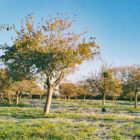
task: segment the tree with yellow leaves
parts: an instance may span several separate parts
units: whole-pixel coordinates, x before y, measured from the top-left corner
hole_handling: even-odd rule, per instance
[[[75,84],[71,83],[61,83],[59,86],[59,92],[62,97],[65,97],[65,100],[67,96],[69,101],[71,97],[72,97],[77,93]]]
[[[87,82],[88,82],[90,86],[89,86],[92,91],[97,94],[101,94],[102,96],[102,105],[105,105],[106,97],[108,95],[114,96],[112,95],[117,94],[121,93],[120,92],[120,83],[119,79],[118,79],[115,77],[113,77],[113,70],[106,65],[104,63],[101,67],[101,68],[98,74],[95,75],[88,79],[87,78]]]
[[[8,46],[4,47],[5,54],[2,56],[2,60],[3,60],[10,71],[15,80],[19,80],[28,79],[33,75],[37,74],[45,79],[45,83],[48,89],[47,93],[47,97],[44,109],[44,115],[49,114],[53,91],[58,84],[63,80],[64,76],[74,70],[76,66],[80,64],[85,60],[91,59],[96,55],[100,53],[98,51],[99,47],[95,43],[95,39],[96,38],[92,37],[87,41],[81,38],[84,33],[79,33],[71,32],[70,29],[74,20],[67,16],[59,15],[53,18],[49,18],[48,20],[43,20],[35,27],[33,20],[33,15],[29,15],[25,20],[25,24],[21,21],[21,27],[19,31],[15,28],[17,35],[15,40],[13,46]]]
[[[6,70],[2,69],[0,69],[0,95],[2,99],[4,95],[5,96],[8,96],[9,102],[10,103],[11,103],[11,99],[12,89],[11,91],[12,86],[11,83],[12,85],[12,80],[8,78],[8,72]]]
[[[40,91],[41,91],[41,90],[37,83],[35,82],[37,81],[29,80],[21,80],[23,81],[19,81],[13,82],[12,87],[12,91],[15,93],[16,97],[16,105],[20,104],[19,103],[19,96],[21,99],[22,94],[25,93],[34,94],[36,91],[36,93]]]

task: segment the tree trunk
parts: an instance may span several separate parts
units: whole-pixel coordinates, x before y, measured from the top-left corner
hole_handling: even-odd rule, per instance
[[[60,83],[63,78],[64,74],[64,71],[62,70],[59,76],[54,82],[53,85],[51,82],[53,75],[52,71],[51,71],[49,76],[47,76],[46,84],[48,88],[47,97],[44,109],[44,113],[42,114],[46,115],[50,114],[49,113],[51,102],[54,88]]]
[[[9,93],[8,96],[9,104],[11,104],[11,95]]]
[[[86,96],[85,94],[83,99],[85,102]]]
[[[50,87],[48,90],[47,97],[44,110],[44,115],[48,115],[49,113],[51,103],[53,91],[53,87]]]
[[[65,101],[67,99],[66,95],[65,97]]]
[[[137,108],[138,107],[137,102],[137,93],[135,93],[135,108]]]
[[[16,98],[16,105],[20,104],[19,103],[19,95],[17,93]]]
[[[77,96],[75,96],[75,102],[77,102]]]
[[[70,100],[70,96],[68,96],[68,100]]]
[[[102,105],[105,105],[105,94],[103,94],[102,103]]]

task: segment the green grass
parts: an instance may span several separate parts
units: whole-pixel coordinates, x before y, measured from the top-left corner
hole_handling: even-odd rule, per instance
[[[9,140],[13,139],[14,140],[19,139],[24,140],[33,139],[33,140],[40,139],[45,140],[43,139],[52,140],[77,140],[94,139],[100,140],[104,139],[115,140],[123,140],[128,139],[126,140],[139,139],[140,137],[140,116],[134,116],[133,113],[140,113],[140,109],[134,109],[133,106],[129,105],[129,102],[123,101],[118,101],[113,102],[109,101],[105,106],[108,112],[104,113],[101,112],[101,101],[85,101],[79,100],[75,103],[74,99],[70,101],[66,100],[53,100],[52,107],[49,115],[43,117],[43,110],[44,100],[23,100],[25,101],[17,106],[13,104],[4,104],[0,106],[0,140],[4,139]]]
[[[17,105],[14,103],[9,103],[8,101],[4,101],[1,105],[0,103],[0,107],[28,107],[32,106],[28,103],[21,102]]]
[[[60,140],[64,139],[69,140],[75,140],[77,139],[89,137],[89,138],[92,137],[93,133],[96,129],[95,126],[91,126],[85,123],[76,123],[74,124],[70,122],[66,121],[51,121],[49,122],[45,120],[25,120],[18,123],[14,123],[9,121],[1,121],[0,124],[0,138],[5,139],[27,139],[47,139]]]
[[[135,135],[140,137],[140,124],[139,124],[135,126],[133,132]]]
[[[17,108],[12,107],[10,108],[0,108],[0,116],[6,116],[13,117],[19,119],[31,119],[48,118],[58,118],[75,119],[89,119],[96,120],[113,121],[128,121],[126,122],[133,121],[140,121],[140,117],[129,117],[128,115],[124,115],[118,114],[120,115],[114,114],[94,114],[90,113],[88,114],[84,114],[81,112],[76,111],[62,110],[52,110],[49,115],[45,116],[43,116],[43,109],[26,108],[21,108],[15,107]]]

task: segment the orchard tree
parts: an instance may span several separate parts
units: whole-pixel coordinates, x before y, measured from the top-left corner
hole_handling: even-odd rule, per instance
[[[37,93],[39,91],[39,87],[37,83],[35,81],[31,80],[21,80],[23,81],[18,81],[13,83],[12,89],[13,93],[14,91],[16,95],[16,105],[20,104],[19,103],[19,97],[21,100],[21,97],[23,93],[27,93],[31,94],[35,93],[35,89]]]
[[[138,106],[137,103],[137,99],[138,93],[140,90],[140,67],[138,66],[122,66],[124,67],[120,67],[116,68],[116,71],[120,73],[121,77],[122,84],[121,85],[122,91],[124,96],[125,95],[129,95],[130,97],[130,101],[131,99],[134,94],[135,98],[135,108],[139,107]]]
[[[79,81],[77,84],[77,89],[78,95],[83,95],[83,100],[85,100],[87,95],[90,94],[91,96],[91,93],[88,82],[84,81]]]
[[[64,96],[66,100],[66,98],[67,96],[69,101],[70,99],[70,98],[78,94],[75,92],[77,92],[76,90],[76,86],[72,83],[61,83],[59,86],[59,91],[60,95]]]
[[[110,81],[110,89],[109,94],[113,99],[114,100],[121,96],[121,85],[120,80],[114,77],[112,77],[112,79]]]
[[[137,101],[138,91],[140,91],[140,68],[134,67],[134,70],[133,68],[130,74],[129,75],[130,80],[131,78],[130,86],[133,90],[135,94],[135,108],[139,107],[138,106]]]
[[[121,67],[115,67],[113,68],[113,72],[115,76],[116,78],[117,76],[117,80],[118,78],[120,82],[121,94],[122,98],[128,96],[129,94],[130,98],[132,98],[130,92],[132,91],[129,85],[128,74],[128,69],[131,68],[127,66],[123,66]]]
[[[114,99],[112,100],[116,99],[121,96],[122,93],[121,90],[122,92],[121,87],[122,89],[121,82],[122,82],[120,76],[120,74],[119,76],[117,72],[116,74],[116,69],[115,68],[111,68],[111,78],[112,76],[111,80],[112,78],[111,83],[112,87],[111,85],[110,96]]]
[[[12,87],[12,81],[10,78],[9,80],[8,73],[6,70],[2,69],[0,69],[0,89],[1,97],[3,100],[3,95],[8,96],[9,102],[10,103],[11,103],[11,99],[12,89],[11,91]]]
[[[98,78],[99,82],[99,90],[102,95],[102,105],[105,105],[106,96],[107,94],[112,96],[116,96],[116,94],[119,95],[120,93],[120,82],[118,78],[117,80],[117,78],[113,76],[113,70],[106,65],[103,65],[101,68],[101,70],[99,74],[99,80]]]
[[[35,81],[35,77],[32,77],[32,80],[25,80],[19,81],[15,81],[9,78],[12,78],[10,77],[9,76],[9,72],[3,69],[1,69],[0,72],[0,92],[4,95],[8,97],[9,101],[10,104],[11,102],[11,97],[12,93],[14,93],[15,91],[16,97],[16,102],[17,106],[19,102],[19,97],[22,97],[20,96],[24,93],[22,92],[27,92],[31,94],[33,94],[35,91],[38,92],[42,90],[39,90],[40,88],[36,82]]]
[[[103,64],[101,67],[101,68],[98,74],[95,75],[88,79],[87,80],[88,84],[89,82],[90,88],[94,93],[101,94],[102,96],[102,105],[105,105],[106,95],[113,95],[114,93],[118,93],[119,89],[119,81],[115,78],[113,77],[112,70],[111,68],[108,68],[108,66]]]
[[[132,67],[128,67],[126,70],[126,74],[127,78],[125,82],[125,86],[124,89],[125,87],[125,91],[127,87],[127,91],[130,95],[133,91],[134,92],[135,98],[135,108],[137,108],[138,107],[137,102],[138,91],[140,91],[140,67],[134,66],[130,66]]]
[[[40,88],[36,82],[35,85],[34,84],[33,88],[29,89],[31,90],[29,91],[31,95],[35,94],[39,94],[41,100],[43,96],[46,92],[46,89],[41,89],[41,86]]]
[[[99,47],[95,43],[95,38],[91,37],[87,42],[83,37],[84,33],[76,33],[71,31],[70,28],[75,19],[72,19],[67,16],[59,15],[53,18],[50,17],[48,20],[41,19],[43,20],[35,27],[33,20],[33,15],[29,15],[25,20],[25,24],[21,21],[21,27],[19,30],[15,28],[17,35],[15,40],[13,46],[5,46],[4,48],[5,54],[1,57],[7,67],[11,72],[11,76],[14,76],[14,79],[17,80],[29,79],[33,75],[37,74],[45,79],[45,83],[48,89],[47,93],[47,97],[44,109],[44,115],[49,114],[53,91],[58,84],[62,81],[65,75],[73,71],[77,65],[79,65],[85,60],[92,58],[99,53],[98,51]]]

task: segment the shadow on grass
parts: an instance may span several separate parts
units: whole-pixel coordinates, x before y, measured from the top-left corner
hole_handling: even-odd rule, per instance
[[[0,107],[31,107],[31,105],[26,103],[22,103],[22,102],[17,105],[13,103],[4,102],[0,104]]]
[[[53,114],[50,114],[46,116],[43,115],[43,112],[39,113],[33,113],[35,114],[28,113],[30,114],[26,113],[27,114],[21,113],[15,113],[11,114],[11,117],[13,117],[17,119],[41,119],[45,118],[43,119],[48,118],[55,118],[57,117]]]

